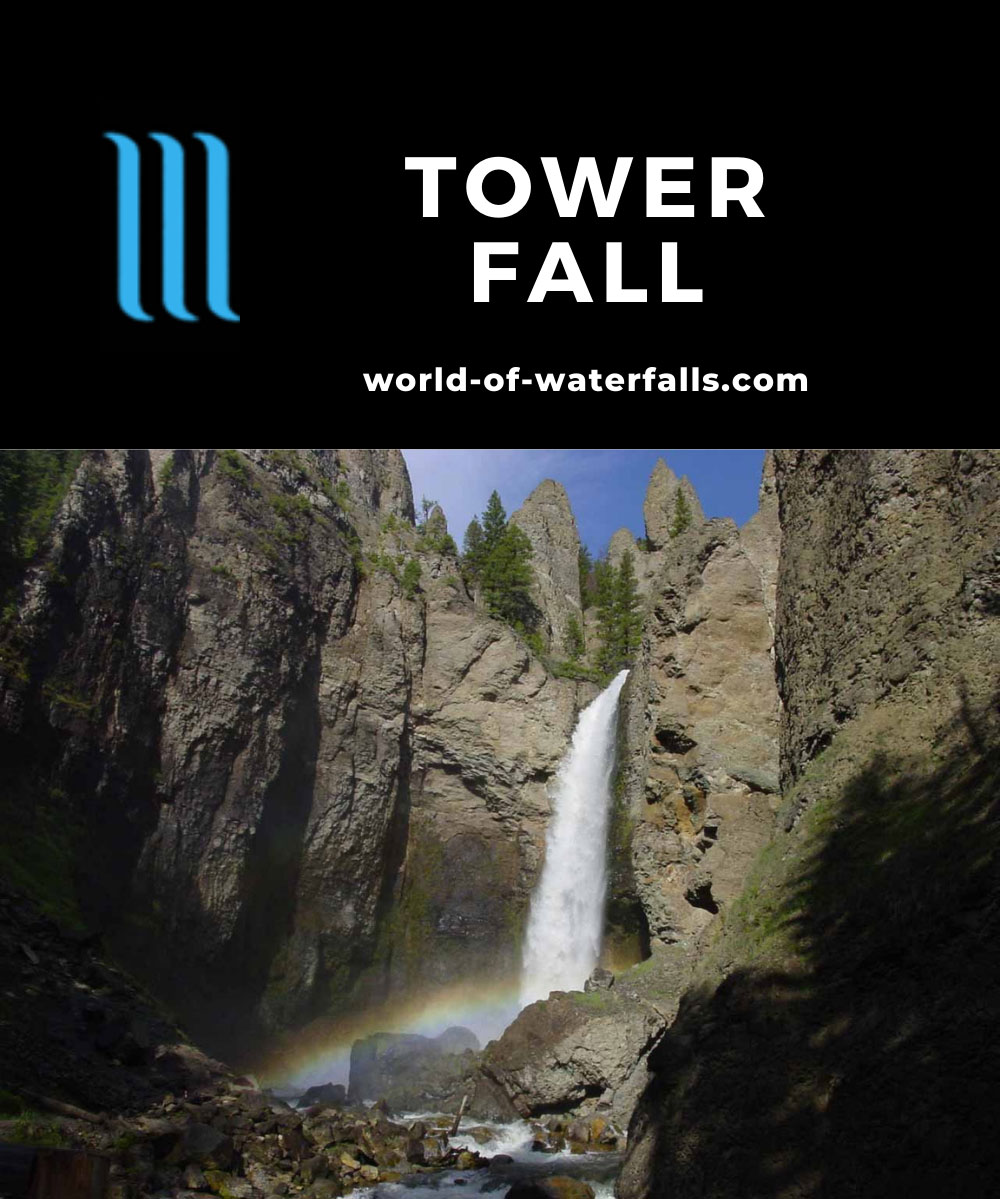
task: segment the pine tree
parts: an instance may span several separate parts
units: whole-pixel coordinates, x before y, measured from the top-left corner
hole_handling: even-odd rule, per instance
[[[579,585],[582,609],[586,610],[593,602],[593,580],[592,576],[593,568],[593,563],[589,549],[581,544],[578,555]]]
[[[498,493],[495,489],[490,497],[482,518],[483,544],[485,553],[489,555],[496,549],[507,528],[507,517]]]
[[[675,508],[674,517],[670,531],[670,537],[674,538],[691,525],[693,517],[690,506],[682,488],[678,487],[675,496]]]
[[[600,560],[595,564],[597,621],[601,644],[595,663],[598,669],[609,677],[632,664],[641,642],[643,615],[639,600],[633,554],[626,550],[617,569],[606,561]]]
[[[530,597],[533,574],[530,563],[533,551],[530,541],[525,533],[514,524],[504,527],[492,549],[485,549],[489,541],[484,537],[484,559],[480,577],[485,601],[490,614],[527,631],[532,630],[537,622],[537,611]],[[490,513],[488,509],[484,519],[484,526]]]
[[[579,622],[575,616],[571,616],[568,621],[564,647],[569,662],[575,662],[583,655],[585,648],[584,636]]]
[[[408,560],[404,569],[401,582],[403,594],[407,599],[412,599],[415,593],[418,588],[421,575],[421,567],[419,562],[416,558]]]
[[[537,626],[539,613],[531,597],[533,574],[530,560],[534,552],[530,540],[521,528],[507,522],[506,514],[498,493],[493,490],[481,520],[474,519],[466,529],[462,567],[466,580],[478,586],[490,615],[506,621],[523,634],[531,634]]]
[[[595,585],[595,605],[597,609],[597,624],[601,645],[596,661],[597,668],[608,675],[614,673],[613,667],[616,660],[615,591],[615,569],[608,561],[601,559],[594,564]]]
[[[477,518],[473,518],[466,529],[463,545],[463,554],[461,562],[463,575],[467,582],[474,583],[478,581],[482,568],[484,553],[484,536],[482,527]]]
[[[617,671],[631,665],[640,646],[643,620],[639,600],[633,558],[630,551],[624,552],[615,582],[615,596],[614,607],[616,634]]]

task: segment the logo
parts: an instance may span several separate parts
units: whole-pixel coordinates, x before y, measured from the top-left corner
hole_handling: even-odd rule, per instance
[[[223,141],[212,134],[196,133],[192,136],[203,145],[207,156],[206,185],[206,297],[209,311],[223,321],[240,322],[240,316],[231,310],[229,302],[230,259],[230,217],[229,150]],[[174,137],[152,132],[149,138],[159,144],[162,154],[162,301],[167,314],[180,321],[195,322],[200,318],[188,310],[185,300],[185,149]],[[140,298],[141,253],[140,148],[132,138],[111,132],[103,134],[116,145],[118,157],[118,303],[125,315],[135,321],[152,322],[155,318],[143,310]]]

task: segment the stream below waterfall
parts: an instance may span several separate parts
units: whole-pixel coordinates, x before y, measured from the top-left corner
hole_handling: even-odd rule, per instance
[[[592,1188],[596,1199],[613,1199],[615,1181],[621,1168],[622,1154],[617,1152],[545,1153],[531,1150],[535,1134],[528,1123],[521,1121],[505,1124],[463,1120],[456,1136],[450,1139],[451,1146],[476,1151],[488,1157],[504,1156],[513,1159],[507,1162],[496,1162],[487,1168],[476,1170],[442,1170],[434,1173],[414,1174],[399,1182],[382,1183],[348,1192],[357,1199],[438,1199],[447,1194],[471,1197],[485,1195],[501,1199],[516,1182],[545,1177],[562,1176],[585,1180]],[[468,1131],[473,1128],[490,1128],[495,1137],[487,1142],[479,1141]],[[431,1113],[405,1113],[398,1118],[404,1123],[436,1117]]]

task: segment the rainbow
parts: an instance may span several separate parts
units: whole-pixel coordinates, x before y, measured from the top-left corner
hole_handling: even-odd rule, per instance
[[[265,1086],[295,1089],[328,1082],[347,1083],[351,1048],[353,1041],[376,1032],[417,1033],[431,1037],[451,1026],[459,1025],[472,1029],[483,1043],[500,1035],[519,1011],[517,980],[481,982],[466,981],[411,996],[399,996],[334,1019],[320,1018],[286,1038],[255,1066],[254,1072]]]

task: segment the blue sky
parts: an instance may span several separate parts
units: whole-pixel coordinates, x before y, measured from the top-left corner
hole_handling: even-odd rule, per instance
[[[583,541],[594,554],[603,552],[613,532],[624,525],[637,536],[644,535],[642,505],[649,477],[658,457],[662,457],[676,474],[690,477],[708,517],[730,516],[740,525],[756,511],[764,450],[459,450],[403,449],[419,516],[421,496],[437,500],[444,510],[451,532],[460,546],[468,522],[483,511],[493,488],[498,491],[509,516],[541,480],[549,477],[563,483],[568,493]]]

